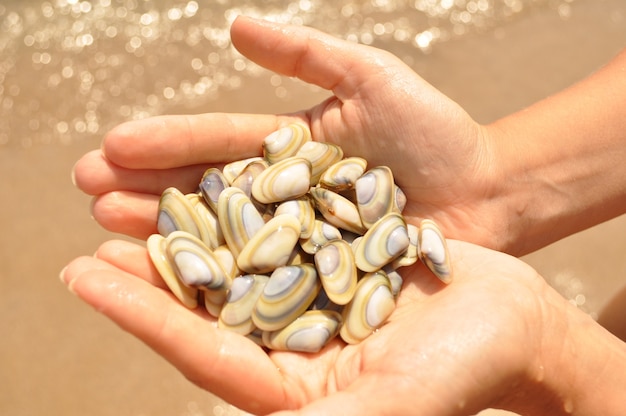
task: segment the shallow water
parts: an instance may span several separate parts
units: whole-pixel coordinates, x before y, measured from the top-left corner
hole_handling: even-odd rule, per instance
[[[280,112],[302,109],[326,97],[327,93],[294,80],[273,75],[246,61],[229,45],[228,27],[235,15],[242,13],[314,26],[335,35],[390,50],[402,58],[431,83],[464,106],[478,121],[487,122],[523,107],[578,80],[600,66],[626,45],[626,3],[622,0],[534,0],[294,1],[228,1],[194,2],[128,0],[12,1],[0,4],[0,192],[3,196],[0,245],[0,334],[0,414],[174,415],[227,415],[239,412],[193,386],[151,351],[66,292],[55,276],[72,257],[93,252],[110,234],[98,228],[88,214],[89,199],[71,186],[70,173],[74,161],[84,152],[97,147],[105,130],[123,121],[157,114],[207,111]],[[525,257],[569,300],[594,316],[622,283],[626,274],[626,218],[620,217]]]

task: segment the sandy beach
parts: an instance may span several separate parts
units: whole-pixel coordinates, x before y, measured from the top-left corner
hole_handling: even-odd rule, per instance
[[[121,114],[98,114],[98,126],[70,122],[70,140],[58,138],[69,129],[62,120],[37,122],[37,114],[50,114],[49,109],[72,100],[72,96],[51,96],[28,87],[29,77],[37,77],[36,62],[31,67],[17,68],[3,77],[4,131],[0,132],[0,193],[2,197],[0,251],[0,386],[0,414],[18,416],[35,414],[109,416],[236,415],[240,412],[191,384],[158,355],[70,294],[57,277],[63,266],[76,256],[93,253],[104,240],[122,237],[102,230],[89,214],[90,199],[72,186],[70,173],[74,163],[84,153],[97,147],[107,128],[125,120]],[[378,39],[373,45],[388,48],[405,59],[427,80],[462,105],[476,120],[486,123],[524,107],[575,82],[600,67],[626,45],[626,3],[622,0],[578,0],[545,2],[534,6],[525,1],[523,11],[493,21],[492,25],[434,44],[429,53],[416,54],[414,48]],[[568,238],[525,257],[557,290],[593,317],[626,282],[626,217],[621,217]],[[255,112],[286,112],[308,107],[326,97],[327,93],[288,79],[279,79],[261,71],[253,76],[240,75],[239,82],[192,107],[181,103],[157,111],[200,113],[210,111]],[[20,5],[0,8],[0,40],[7,37],[11,9],[16,13]],[[21,44],[3,51],[8,54],[31,54],[24,29]],[[144,100],[151,95],[138,93],[129,100]],[[71,112],[86,112],[70,106],[65,115],[72,119]],[[6,97],[13,99],[13,110],[6,108]],[[47,96],[34,104],[37,93]]]

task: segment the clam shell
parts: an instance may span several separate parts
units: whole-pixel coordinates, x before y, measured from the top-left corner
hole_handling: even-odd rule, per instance
[[[231,186],[237,187],[243,190],[249,198],[252,196],[251,189],[252,191],[252,185],[255,180],[268,166],[267,162],[264,160],[259,160],[251,162],[247,165],[245,167],[238,176],[233,179]]]
[[[238,275],[242,274],[236,263],[236,259],[231,251],[226,244],[219,246],[213,250],[213,253],[220,263],[229,277],[233,278]]]
[[[209,168],[204,173],[199,184],[200,191],[205,201],[215,214],[217,211],[217,205],[220,193],[227,187],[229,186],[229,182],[220,170],[216,168]]]
[[[272,165],[266,169],[257,177],[252,186],[252,196],[258,201],[265,204],[279,202],[300,197],[306,194],[309,189],[311,170],[311,165],[309,161],[303,158],[290,157]]]
[[[314,353],[318,352],[334,338],[338,334],[342,319],[341,315],[337,312],[325,310],[311,310],[305,312],[299,317],[285,327],[277,331],[267,331],[263,332],[263,344],[274,350],[292,351]]]
[[[297,218],[291,215],[284,214],[273,218],[262,226],[258,231],[245,245],[237,257],[237,264],[240,269],[248,273],[265,273],[287,264],[299,240],[301,225]]]
[[[176,231],[169,234],[166,240],[166,244],[165,249],[176,275],[185,285],[201,289],[211,289],[216,290],[223,289],[227,289],[230,285],[231,280],[211,250],[199,239],[183,231]]]
[[[228,290],[204,290],[202,292],[204,296],[204,304],[205,308],[210,315],[216,318],[218,318],[227,297]]]
[[[402,267],[409,266],[417,262],[418,256],[418,242],[419,228],[412,224],[407,224],[407,233],[409,240],[409,245],[406,250],[398,257],[393,261],[393,267],[396,268]]]
[[[244,275],[234,279],[227,295],[226,300],[219,315],[218,324],[218,328],[228,329],[237,333],[244,335],[250,334],[256,327],[251,319],[252,311],[257,301],[270,277],[263,275]]]
[[[189,199],[176,188],[171,187],[164,190],[159,201],[157,223],[158,232],[165,237],[175,231],[185,231],[193,235],[198,238],[202,238],[202,233],[198,224],[201,224],[201,220]]]
[[[289,157],[295,156],[298,151],[304,143],[311,141],[311,135],[307,126],[299,123],[293,123],[279,129],[266,136],[263,142],[263,152],[265,160],[270,164],[276,163]]]
[[[319,292],[317,296],[309,307],[310,310],[330,310],[335,311],[340,313],[343,309],[343,305],[339,305],[331,301],[323,287],[322,287]]]
[[[319,181],[319,185],[335,192],[341,192],[353,188],[356,182],[364,173],[367,166],[367,163],[365,159],[358,157],[348,157],[337,162],[327,168],[321,176]]]
[[[382,270],[372,273],[368,273],[362,277],[359,282],[352,302],[345,306],[343,313],[343,317],[344,323],[340,330],[340,336],[346,342],[352,344],[358,343],[367,337],[374,331],[382,326],[389,317],[395,308],[395,301],[392,291],[390,281]]]
[[[353,252],[349,244],[343,240],[334,240],[328,243],[315,253],[314,258],[315,264],[323,287],[329,298],[335,303],[340,305],[344,305],[351,301],[356,289],[357,281],[357,269],[355,265]]]
[[[317,296],[321,286],[315,268],[312,264],[295,265],[279,267],[271,274],[270,278],[256,304],[252,314],[253,321],[257,327],[266,331],[273,331],[284,327],[304,312]]]
[[[358,210],[355,204],[350,201],[346,198],[332,191],[319,187],[314,187],[310,189],[309,193],[313,199],[318,210],[327,221],[336,227],[359,234],[363,234],[366,230],[362,223]]]
[[[167,255],[165,247],[166,245],[165,237],[159,234],[151,234],[148,238],[146,243],[149,255],[153,264],[170,290],[181,303],[188,308],[195,309],[198,304],[197,299],[198,293],[198,289],[186,286],[178,279]]]
[[[406,195],[405,194],[399,186],[395,185],[394,187],[395,191],[394,196],[394,210],[401,213],[404,209],[406,205],[407,201]]]
[[[200,232],[201,239],[209,248],[214,249],[221,245],[225,244],[224,236],[220,227],[216,213],[210,209],[201,194],[193,193],[185,195],[197,213],[200,222],[196,224]]]
[[[312,186],[317,185],[323,172],[329,167],[343,158],[343,151],[339,146],[327,143],[309,141],[302,145],[296,154],[296,157],[304,158],[310,161],[311,165],[311,170],[310,185]]]
[[[409,247],[409,238],[406,224],[403,217],[397,213],[393,212],[384,216],[371,227],[364,235],[362,239],[355,248],[355,262],[357,267],[361,270],[367,272],[373,272],[379,269],[403,253]]]
[[[369,170],[357,180],[355,185],[357,204],[358,210],[363,224],[366,228],[370,228],[373,224],[385,215],[395,209],[395,186],[392,172],[387,166],[379,166]]]
[[[418,256],[427,267],[441,280],[445,283],[450,283],[453,277],[452,270],[449,257],[450,257],[445,238],[434,221],[426,219],[421,221],[419,229],[418,240]]]
[[[222,173],[228,182],[229,185],[232,184],[236,177],[239,176],[246,166],[253,162],[259,161],[263,161],[263,157],[252,157],[236,161],[231,162],[225,165],[222,170]]]
[[[342,233],[338,228],[328,222],[317,219],[315,219],[311,235],[309,238],[299,240],[301,247],[307,254],[313,254],[319,250],[323,246],[330,241],[342,238]]]
[[[296,217],[300,221],[301,227],[300,238],[307,238],[311,236],[315,222],[315,209],[312,200],[306,195],[301,197],[282,202],[276,208],[273,216],[278,216],[284,214],[288,214]]]
[[[218,220],[228,246],[235,256],[238,256],[241,251],[246,244],[252,237],[265,223],[262,217],[259,213],[250,199],[241,189],[234,187],[228,187],[220,194],[218,202]]]

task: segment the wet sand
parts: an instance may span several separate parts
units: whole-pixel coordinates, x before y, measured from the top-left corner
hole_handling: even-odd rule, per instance
[[[70,176],[72,165],[83,153],[98,146],[100,138],[95,136],[64,145],[6,146],[0,149],[2,209],[0,247],[0,334],[0,414],[16,416],[37,414],[60,415],[226,415],[239,413],[188,382],[175,369],[146,347],[71,295],[57,279],[59,271],[73,257],[94,252],[100,243],[115,236],[100,229],[89,215],[89,199],[72,186]],[[493,29],[452,40],[414,61],[413,65],[425,78],[461,104],[479,121],[486,122],[523,107],[570,84],[598,68],[626,45],[626,3],[620,0],[578,0],[570,4],[569,18],[563,20],[555,9],[547,7],[531,9]],[[561,241],[526,257],[526,261],[536,267],[562,294],[595,316],[615,291],[626,283],[626,217],[621,217]],[[204,105],[195,111],[280,112],[298,109],[319,101],[325,94],[288,81],[284,83],[294,98],[286,101],[276,98],[268,76],[244,81],[243,88],[222,94],[218,101]],[[249,96],[265,98],[254,101]]]

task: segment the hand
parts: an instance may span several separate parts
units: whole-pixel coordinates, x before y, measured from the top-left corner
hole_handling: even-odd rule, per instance
[[[428,216],[437,221],[448,237],[462,239],[497,248],[504,247],[509,236],[503,229],[506,225],[503,209],[493,196],[500,181],[493,180],[497,166],[492,159],[488,143],[483,137],[483,128],[475,122],[457,105],[428,84],[394,56],[381,50],[340,40],[308,28],[287,26],[239,17],[232,25],[232,42],[242,53],[261,65],[282,74],[294,76],[332,91],[333,96],[311,109],[287,115],[241,115],[213,114],[160,117],[124,124],[107,134],[101,149],[88,154],[77,163],[74,173],[77,186],[89,194],[97,195],[92,208],[95,219],[107,229],[144,239],[154,231],[158,197],[166,186],[175,186],[187,191],[195,188],[206,166],[260,154],[262,138],[282,125],[298,120],[309,124],[314,140],[339,144],[347,155],[358,155],[368,160],[370,166],[389,165],[409,200],[404,213],[410,222]]]
[[[385,326],[360,344],[347,346],[337,339],[316,355],[284,352],[265,352],[246,338],[216,328],[215,321],[199,309],[194,311],[184,308],[169,292],[153,267],[144,248],[128,242],[113,241],[103,244],[94,257],[79,258],[70,264],[62,277],[78,296],[144,342],[178,368],[189,380],[247,411],[263,414],[284,409],[300,409],[306,415],[335,414],[352,415],[407,414],[458,415],[472,414],[486,407],[505,405],[523,393],[526,381],[532,374],[530,363],[541,361],[538,354],[544,336],[541,323],[549,321],[550,306],[536,298],[536,293],[549,290],[543,280],[529,267],[514,258],[464,243],[450,241],[450,247],[456,279],[446,288],[421,265],[403,270],[405,282],[395,311]],[[510,392],[502,390],[514,385],[518,387]]]

